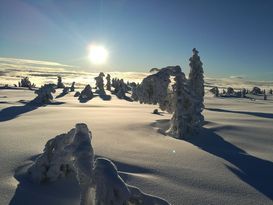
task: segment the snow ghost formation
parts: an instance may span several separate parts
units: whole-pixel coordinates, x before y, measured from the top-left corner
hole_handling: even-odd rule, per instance
[[[98,92],[103,94],[104,92],[105,94],[104,86],[104,82],[103,77],[106,75],[102,72],[100,72],[99,76],[95,77],[96,84],[96,88],[98,91]]]
[[[266,100],[267,100],[267,96],[265,91],[264,90],[263,99]]]
[[[203,73],[204,73],[202,65],[203,65],[198,54],[199,53],[194,47],[193,52],[193,56],[188,60],[190,60],[190,64],[189,64],[191,69],[189,75],[189,88],[194,100],[193,107],[193,116],[192,121],[191,125],[196,127],[192,130],[192,132],[196,132],[204,122],[204,118],[202,114],[201,114],[204,108],[204,77]]]
[[[226,96],[234,96],[235,94],[235,92],[233,88],[232,87],[228,87],[227,89]]]
[[[61,76],[58,76],[57,87],[58,88],[65,88],[65,86],[62,82],[62,80]]]
[[[72,82],[70,89],[70,92],[74,92],[75,90],[75,82]]]
[[[241,97],[244,98],[246,97],[247,91],[244,87],[241,91]]]
[[[92,134],[85,123],[79,123],[67,133],[59,135],[49,140],[46,144],[43,153],[37,158],[35,162],[28,170],[28,172],[32,180],[37,183],[50,182],[66,177],[70,174],[74,174],[78,182],[80,189],[80,204],[83,205],[169,205],[169,203],[162,199],[142,193],[138,188],[127,185],[119,175],[117,168],[110,160],[103,158],[99,158],[94,161],[94,153],[91,142],[92,138]]]
[[[93,94],[91,86],[88,84],[81,92],[79,96],[79,100],[82,101],[87,101],[92,99],[93,98]]]
[[[138,94],[138,88],[139,84],[133,84],[132,86],[132,90],[131,99],[133,99],[135,101],[139,101]]]
[[[55,93],[56,92],[54,86],[51,84],[46,84],[42,86],[41,85],[41,89],[40,87],[39,89],[35,91],[35,94],[39,95],[33,100],[35,103],[41,104],[44,104],[51,103],[53,99],[53,97],[52,93]]]
[[[129,90],[129,86],[125,83],[123,79],[119,79],[115,78],[113,79],[112,80],[112,85],[114,88],[114,92],[117,96],[119,99],[123,99],[126,98],[126,94]]]
[[[28,77],[24,77],[23,80],[22,78],[20,82],[18,82],[18,87],[25,87],[30,88],[35,87],[35,84],[32,84],[29,79]]]
[[[263,94],[262,90],[258,87],[253,87],[252,92],[251,90],[251,94],[255,95],[259,95]]]
[[[214,87],[209,90],[214,96],[215,97],[219,97],[219,91],[218,87]]]
[[[191,135],[198,133],[204,122],[204,118],[202,114],[204,106],[204,80],[202,64],[198,52],[194,47],[193,51],[193,55],[190,59],[190,66],[191,68],[188,80],[185,75],[181,70],[180,66],[169,66],[161,69],[157,69],[157,73],[150,75],[143,79],[142,83],[138,86],[137,86],[133,92],[137,97],[140,103],[153,104],[159,104],[160,109],[174,114],[171,119],[170,128],[165,132],[177,138],[186,138]],[[171,76],[174,76],[174,83],[171,87]]]
[[[119,84],[116,90],[116,94],[118,98],[123,99],[126,97],[127,87],[127,86],[124,82],[122,78],[119,82]]]
[[[106,78],[107,82],[106,85],[106,89],[109,91],[111,91],[111,78],[110,74],[107,74]]]

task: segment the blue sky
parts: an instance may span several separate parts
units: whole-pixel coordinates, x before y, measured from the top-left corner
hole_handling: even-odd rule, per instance
[[[248,79],[263,80],[273,80],[273,0],[267,0],[141,0],[100,0],[96,1],[90,0],[86,1],[76,0],[46,0],[42,1],[32,0],[19,1],[13,0],[0,0],[0,57],[7,57],[52,61],[77,66],[81,69],[91,71],[100,69],[104,71],[146,71],[154,67],[163,67],[169,65],[181,65],[186,73],[189,69],[188,62],[193,46],[198,49],[204,65],[204,69],[207,76],[216,77],[241,76]],[[91,43],[103,44],[109,51],[109,58],[106,64],[98,66],[92,65],[87,58],[87,46]]]

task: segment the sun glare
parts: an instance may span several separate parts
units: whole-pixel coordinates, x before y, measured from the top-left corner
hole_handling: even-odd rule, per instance
[[[108,52],[103,46],[95,45],[91,45],[89,48],[89,52],[88,56],[90,61],[92,62],[90,63],[97,64],[104,64],[106,61],[108,57]]]

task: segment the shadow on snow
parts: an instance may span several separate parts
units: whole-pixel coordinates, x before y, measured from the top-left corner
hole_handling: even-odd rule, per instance
[[[214,131],[218,129],[212,129],[202,128],[199,135],[193,136],[185,140],[188,142],[211,154],[221,158],[225,160],[238,168],[236,169],[228,165],[226,165],[228,169],[232,172],[239,178],[243,181],[251,186],[272,200],[273,198],[273,180],[273,162],[269,161],[253,156],[249,154],[245,151],[227,141],[222,137]],[[159,128],[162,130],[167,130],[169,126],[169,120],[164,119],[162,120],[158,120],[151,125]]]

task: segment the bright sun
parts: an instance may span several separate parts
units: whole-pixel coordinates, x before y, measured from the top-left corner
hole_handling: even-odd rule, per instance
[[[90,45],[89,48],[89,52],[88,56],[90,61],[94,64],[104,64],[106,61],[108,57],[108,52],[103,46],[95,45]]]

